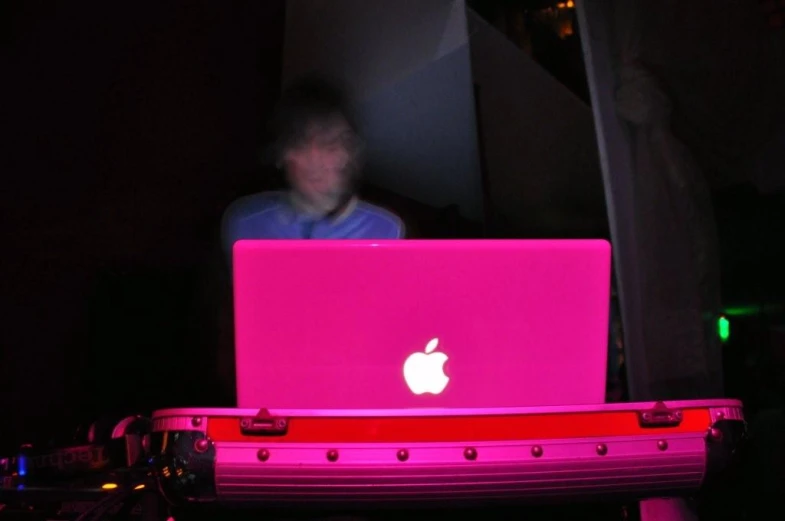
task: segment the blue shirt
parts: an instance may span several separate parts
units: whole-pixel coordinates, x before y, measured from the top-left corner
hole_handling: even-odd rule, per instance
[[[234,242],[244,239],[399,239],[404,236],[404,227],[400,219],[393,214],[374,205],[354,199],[337,215],[318,219],[297,212],[291,202],[289,194],[285,192],[268,192],[243,197],[231,204],[224,214],[222,225],[222,241],[225,252],[230,256]]]

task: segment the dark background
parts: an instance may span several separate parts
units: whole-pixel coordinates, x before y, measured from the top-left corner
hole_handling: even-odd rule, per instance
[[[225,267],[219,251],[218,230],[222,211],[236,197],[263,188],[272,181],[260,172],[258,157],[264,121],[279,93],[284,1],[257,2],[48,2],[40,1],[4,2],[3,83],[2,125],[3,133],[1,214],[3,235],[0,268],[1,329],[0,400],[3,415],[2,444],[21,441],[26,435],[116,408],[131,409],[180,404],[188,405],[225,403],[227,397],[216,384]]]

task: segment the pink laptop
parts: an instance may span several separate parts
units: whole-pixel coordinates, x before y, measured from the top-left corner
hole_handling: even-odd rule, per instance
[[[238,241],[234,248],[234,279],[238,408],[308,409],[469,408],[603,404],[604,400],[607,350],[611,250],[608,242],[579,240],[365,241]]]

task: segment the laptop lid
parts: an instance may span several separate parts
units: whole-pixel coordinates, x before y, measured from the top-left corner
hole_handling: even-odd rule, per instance
[[[238,241],[234,247],[234,283],[238,406],[295,409],[467,408],[594,404],[604,402],[610,283],[610,245],[604,241],[477,240],[465,241],[257,241]]]

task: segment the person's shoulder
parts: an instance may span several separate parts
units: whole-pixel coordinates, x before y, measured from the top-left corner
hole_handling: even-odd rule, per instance
[[[270,212],[280,209],[285,203],[285,194],[282,192],[262,192],[241,197],[230,204],[224,212],[224,219],[240,220]]]
[[[405,227],[402,220],[395,214],[381,207],[362,200],[358,200],[355,212],[364,219],[371,220],[374,225],[373,227],[378,230],[383,237],[388,238],[403,238],[405,231]]]

